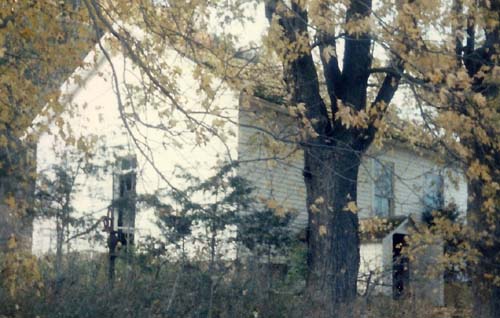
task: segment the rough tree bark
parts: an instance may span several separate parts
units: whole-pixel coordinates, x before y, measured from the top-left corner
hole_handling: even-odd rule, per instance
[[[472,106],[463,103],[455,106],[458,113],[465,118],[473,121],[485,132],[486,136],[478,134],[460,136],[460,143],[470,150],[471,155],[465,158],[465,164],[469,167],[475,164],[479,164],[489,170],[488,177],[476,178],[469,176],[468,186],[469,198],[467,210],[468,223],[477,235],[470,236],[471,244],[480,254],[478,262],[468,267],[472,282],[473,308],[475,317],[486,318],[500,317],[500,209],[497,204],[492,210],[485,209],[485,204],[492,199],[497,202],[500,189],[492,193],[490,186],[494,184],[500,184],[500,173],[497,166],[500,161],[500,150],[498,146],[499,139],[497,134],[498,122],[494,118],[481,118],[483,113]],[[465,69],[472,80],[472,93],[481,94],[491,103],[498,102],[500,80],[494,69],[499,67],[500,21],[500,0],[494,0],[490,2],[480,2],[477,8],[485,11],[485,19],[491,22],[488,26],[483,28],[484,36],[484,42],[477,48],[476,24],[480,22],[469,16],[466,27],[463,33],[466,37],[465,46],[461,37],[457,37],[457,47],[458,67]],[[466,15],[458,0],[455,5],[462,10],[459,14]]]
[[[308,249],[307,260],[309,271],[307,285],[307,291],[313,305],[312,309],[315,317],[328,316],[337,311],[356,296],[356,286],[359,264],[359,250],[358,215],[345,209],[349,201],[355,201],[357,196],[356,191],[356,180],[360,162],[359,155],[352,151],[333,151],[329,149],[307,149],[305,157],[305,180],[307,192],[307,203],[309,207],[308,237]],[[317,198],[323,198],[324,203],[318,203]]]
[[[379,89],[376,99],[372,103],[367,102],[368,81],[372,59],[371,50],[372,41],[368,33],[346,34],[343,66],[341,70],[336,56],[326,57],[325,50],[330,50],[335,47],[335,36],[322,30],[318,30],[319,47],[332,115],[328,114],[327,105],[320,95],[320,85],[316,68],[314,63],[311,46],[298,52],[285,45],[285,49],[276,51],[283,63],[284,78],[292,105],[303,104],[305,108],[304,116],[309,120],[315,133],[303,140],[303,146],[305,159],[304,176],[307,192],[308,220],[308,257],[307,300],[310,305],[308,316],[321,317],[336,317],[343,314],[340,309],[351,302],[356,297],[356,287],[360,255],[359,257],[358,215],[346,209],[350,201],[357,201],[356,181],[362,155],[373,140],[376,129],[374,122],[382,117],[398,86],[400,78],[397,71],[387,74]],[[286,43],[303,42],[304,37],[308,38],[308,17],[306,9],[300,5],[300,1],[291,1],[291,6],[279,1],[267,1],[266,15],[272,21],[278,22],[282,29],[282,40]],[[335,118],[340,102],[355,113],[365,109],[369,106],[377,108],[377,115],[370,118],[366,128],[357,128],[344,124]],[[371,11],[371,0],[351,1],[346,14],[346,22],[367,17]]]
[[[492,241],[497,243],[492,245],[483,240],[472,239],[473,246],[480,252],[480,257],[477,264],[471,265],[469,271],[472,281],[473,309],[474,317],[485,318],[491,318],[500,317],[500,286],[492,279],[488,279],[487,275],[494,277],[500,277],[500,272],[499,268],[500,260],[500,245],[498,244],[500,236],[500,222],[498,206],[493,220],[489,220],[482,208],[485,199],[481,194],[483,186],[480,181],[475,181],[468,184],[469,193],[473,196],[469,202],[468,207],[468,221],[476,233],[487,233],[492,236]],[[492,222],[496,222],[495,229],[491,229]]]

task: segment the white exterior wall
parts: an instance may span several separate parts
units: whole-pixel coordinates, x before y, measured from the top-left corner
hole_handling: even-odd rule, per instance
[[[440,165],[432,158],[432,154],[423,149],[411,150],[400,144],[394,143],[392,144],[386,144],[383,149],[377,149],[373,146],[369,149],[367,155],[363,158],[358,177],[357,205],[358,204],[360,218],[366,218],[375,217],[373,206],[374,195],[373,168],[375,160],[394,163],[394,216],[399,216],[413,214],[420,214],[424,211],[425,207],[422,200],[424,194],[425,178],[425,173],[435,173],[443,175],[444,181],[444,190],[443,192],[445,204],[455,203],[461,212],[465,213],[467,205],[467,187],[463,174]]]
[[[135,154],[138,160],[137,177],[137,194],[151,194],[160,189],[170,189],[169,184],[157,173],[159,172],[174,186],[181,189],[186,186],[185,182],[175,175],[182,172],[179,167],[184,168],[192,174],[203,179],[215,173],[214,167],[224,161],[237,159],[237,121],[238,95],[222,85],[213,101],[212,107],[221,107],[221,115],[231,118],[232,123],[226,122],[224,126],[217,129],[228,138],[223,141],[216,137],[212,137],[205,143],[198,144],[194,133],[190,132],[184,123],[184,116],[177,111],[173,111],[169,118],[163,120],[178,120],[178,125],[169,130],[173,133],[182,133],[177,137],[168,137],[159,130],[142,127],[133,128],[136,138],[150,146],[151,152],[145,156],[138,150],[120,118],[117,96],[114,91],[110,64],[100,55],[101,61],[95,70],[78,70],[77,74],[84,80],[84,85],[80,86],[67,82],[62,86],[63,100],[68,109],[61,115],[66,125],[72,128],[76,138],[93,134],[100,138],[104,149],[103,157],[98,159],[100,164],[108,160],[114,164],[116,156]],[[112,202],[112,168],[98,178],[82,175],[77,178],[78,186],[73,195],[73,204],[78,215],[92,214],[95,219],[106,215],[107,206]],[[200,111],[204,96],[198,92],[197,82],[192,76],[193,64],[169,52],[168,58],[172,60],[172,64],[182,68],[183,72],[177,80],[179,103],[189,111]],[[37,158],[39,173],[49,169],[51,165],[61,162],[60,154],[75,148],[66,145],[57,139],[58,127],[52,122],[47,122],[47,118],[39,118],[37,122],[48,125],[50,133],[45,133],[39,138]],[[34,229],[33,252],[39,254],[55,249],[55,226],[50,222],[37,222]],[[136,242],[148,235],[159,235],[152,210],[138,209],[136,221]],[[113,57],[113,62],[120,80],[122,99],[126,99],[123,79],[128,83],[137,83],[140,77],[129,61],[118,55]],[[172,106],[165,101],[157,103],[158,110],[149,105],[140,112],[144,120],[151,124],[161,124],[156,112],[166,109],[171,110]],[[105,249],[105,243],[88,242],[86,236],[72,243],[73,248],[81,250]],[[209,126],[216,117],[209,115],[192,115]],[[141,107],[141,97],[137,94],[131,99]],[[86,59],[90,61],[95,57],[91,53]]]
[[[382,266],[384,253],[383,252],[383,245],[380,243],[374,242],[376,243],[365,243],[360,245],[360,261],[358,289],[361,293],[365,293],[368,285],[369,291],[367,292],[385,292],[384,287],[381,286],[387,274]]]
[[[293,130],[293,126],[288,125],[289,119],[277,105],[258,100],[259,104],[255,104],[256,99],[249,99],[243,94],[240,99],[238,146],[238,156],[240,163],[238,173],[252,182],[255,188],[254,195],[264,200],[273,199],[286,210],[298,214],[292,226],[294,230],[299,231],[305,228],[307,224],[306,201],[305,187],[303,177],[303,152],[294,145],[285,146],[281,142],[267,146],[268,142],[275,142],[271,136],[257,129],[256,127],[271,132],[278,138],[287,138]],[[269,150],[275,146],[279,149]],[[275,161],[274,158],[282,158]]]
[[[298,213],[293,225],[294,229],[299,230],[304,228],[307,224],[307,213],[304,213],[306,206],[306,196],[302,173],[303,165],[300,151],[292,157],[285,161],[281,161],[267,160],[259,161],[259,158],[269,157],[264,146],[259,146],[255,148],[246,137],[248,137],[253,133],[247,128],[241,128],[239,142],[238,146],[240,150],[238,159],[243,161],[238,168],[239,175],[243,176],[249,180],[255,188],[254,194],[261,199],[271,199],[275,200],[288,211]]]
[[[241,164],[239,172],[253,182],[258,195],[266,199],[274,199],[286,209],[299,212],[292,229],[299,231],[307,226],[306,196],[303,175],[303,152],[299,150],[292,156],[286,156],[295,149],[295,145],[286,145],[276,154],[266,146],[266,140],[260,128],[267,130],[280,138],[287,138],[294,128],[287,128],[284,123],[291,122],[291,118],[278,106],[261,100],[246,100],[245,96],[240,103],[245,105],[239,116],[240,124],[238,144],[239,159],[243,161],[250,160],[250,162]],[[464,215],[467,205],[467,187],[463,173],[442,166],[435,161],[431,152],[423,149],[411,149],[399,142],[387,143],[381,150],[372,146],[364,157],[358,174],[357,201],[360,218],[371,218],[375,216],[373,209],[374,192],[373,171],[373,160],[394,163],[394,216],[420,215],[424,209],[422,199],[424,191],[425,174],[431,172],[443,175],[443,193],[445,205],[453,202]],[[392,265],[392,236],[383,241],[362,244],[360,248],[361,259],[360,274],[365,277],[371,270],[386,284],[392,282],[392,277],[388,280]],[[376,289],[388,294],[392,292],[390,286]],[[258,160],[274,156],[286,158],[282,160]],[[442,281],[438,280],[434,289],[442,290]],[[279,127],[269,126],[269,122],[280,121]],[[438,303],[441,303],[441,298],[437,297]],[[364,290],[362,284],[359,290]]]
[[[297,148],[294,144],[289,145],[281,144],[282,148],[278,154],[270,150],[262,136],[266,136],[257,127],[268,130],[279,137],[286,138],[290,133],[290,129],[279,128],[266,126],[264,112],[272,112],[279,115],[271,115],[272,120],[277,119],[282,122],[290,122],[291,118],[285,114],[275,105],[259,100],[260,106],[256,102],[252,102],[250,110],[240,111],[240,125],[238,143],[239,160],[243,161],[239,172],[253,182],[259,195],[274,199],[287,208],[298,211],[297,226],[303,226],[307,224],[306,200],[305,187],[303,177],[303,152],[297,149],[291,156],[287,156]],[[463,174],[441,166],[433,160],[431,152],[421,149],[411,150],[401,143],[386,144],[382,150],[372,146],[362,160],[358,176],[357,201],[360,218],[368,218],[375,217],[373,210],[374,189],[373,174],[373,164],[375,160],[394,163],[394,216],[399,216],[413,214],[420,214],[425,209],[422,200],[424,189],[425,173],[441,173],[444,177],[444,194],[445,204],[453,202],[457,205],[460,211],[465,212],[467,204],[467,188]],[[274,156],[285,159],[273,160]],[[272,111],[273,107],[279,111]]]

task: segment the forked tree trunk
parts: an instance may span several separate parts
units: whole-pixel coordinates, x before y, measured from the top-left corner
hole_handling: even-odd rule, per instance
[[[387,73],[373,101],[369,103],[367,92],[372,60],[372,42],[369,32],[348,34],[345,38],[343,66],[341,70],[336,54],[327,53],[336,47],[335,32],[321,28],[316,30],[324,78],[329,99],[327,104],[320,93],[320,82],[311,47],[304,50],[304,37],[309,38],[308,11],[304,1],[295,0],[287,1],[266,1],[266,14],[271,23],[278,22],[283,45],[277,45],[277,52],[282,61],[284,82],[287,89],[290,104],[305,106],[304,115],[316,134],[306,137],[302,144],[305,154],[304,179],[307,193],[308,221],[308,273],[306,294],[310,305],[307,317],[346,317],[350,311],[342,312],[344,305],[350,306],[355,298],[359,263],[358,215],[346,209],[350,201],[357,202],[356,183],[361,156],[372,141],[377,130],[375,123],[383,118],[386,108],[397,89],[402,71],[402,63],[397,59],[391,64],[396,66],[396,71]],[[369,104],[371,113],[376,113],[367,122],[364,128],[357,128],[338,119],[340,103],[354,113],[362,111],[366,113]],[[372,0],[361,0],[349,3],[345,20],[352,24],[371,15]],[[301,119],[298,123],[299,129],[309,130]],[[326,3],[322,9],[329,10]]]
[[[349,151],[335,151],[325,146],[324,148],[308,148],[305,153],[305,165],[304,174],[307,192],[307,201],[309,217],[308,232],[308,252],[307,259],[309,271],[307,281],[307,293],[311,299],[308,300],[310,305],[309,316],[314,317],[348,317],[348,306],[355,299],[357,291],[356,287],[360,257],[359,252],[358,215],[348,210],[347,206],[350,201],[356,201],[356,181],[360,163],[359,154]]]

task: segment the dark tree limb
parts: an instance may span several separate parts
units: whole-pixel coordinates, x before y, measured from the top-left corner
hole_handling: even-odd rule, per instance
[[[342,74],[339,65],[336,42],[338,37],[331,31],[327,32],[322,25],[318,27],[317,43],[320,53],[320,59],[322,64],[326,87],[331,103],[332,114],[334,114],[338,111],[337,102],[337,95],[340,89],[341,78]],[[321,11],[325,12],[329,11],[328,5],[324,3],[321,4]],[[340,35],[345,37],[345,34]]]
[[[372,102],[371,107],[376,109],[376,115],[371,119],[367,129],[366,130],[364,135],[360,141],[362,145],[361,149],[367,149],[373,140],[375,136],[377,129],[375,125],[375,120],[381,120],[385,114],[387,110],[388,106],[397,90],[403,74],[403,63],[401,60],[397,60],[394,67],[390,68],[392,71],[387,73],[374,101]]]
[[[372,60],[371,48],[372,40],[370,34],[367,32],[359,34],[353,34],[348,32],[345,41],[345,47],[341,83],[338,95],[343,102],[358,111],[366,107],[367,84]],[[371,11],[371,0],[354,0],[347,11],[346,18],[347,23],[354,23],[355,21],[363,19],[369,16]]]
[[[325,77],[326,85],[331,104],[332,113],[338,112],[337,101],[337,93],[340,89],[341,78],[342,74],[339,67],[337,55],[336,50],[336,44],[335,37],[328,34],[324,33],[319,36],[319,47],[324,77]]]
[[[287,86],[287,89],[291,96],[290,102],[294,104],[304,103],[306,110],[306,116],[314,129],[320,136],[329,136],[332,129],[324,101],[321,97],[318,77],[310,48],[307,52],[294,52],[292,49],[285,49],[281,54],[284,71],[284,80]],[[290,9],[293,14],[288,13],[286,7],[281,1],[269,1],[266,6],[267,17],[271,17],[271,21],[276,17],[283,30],[283,41],[290,43],[301,41],[301,37],[307,38],[308,34],[308,19],[306,10],[301,7],[296,1],[292,1]],[[298,54],[298,58],[290,60],[290,56]]]

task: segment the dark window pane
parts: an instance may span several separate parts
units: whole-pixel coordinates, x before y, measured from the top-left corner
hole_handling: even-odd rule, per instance
[[[391,162],[381,162],[375,159],[374,164],[374,195],[374,210],[376,215],[382,217],[387,217],[392,214],[393,198],[394,187],[393,184],[394,164]]]
[[[434,173],[429,173],[425,175],[424,187],[424,191],[423,202],[426,208],[435,210],[442,208],[444,203],[443,192],[443,178],[441,175]]]

